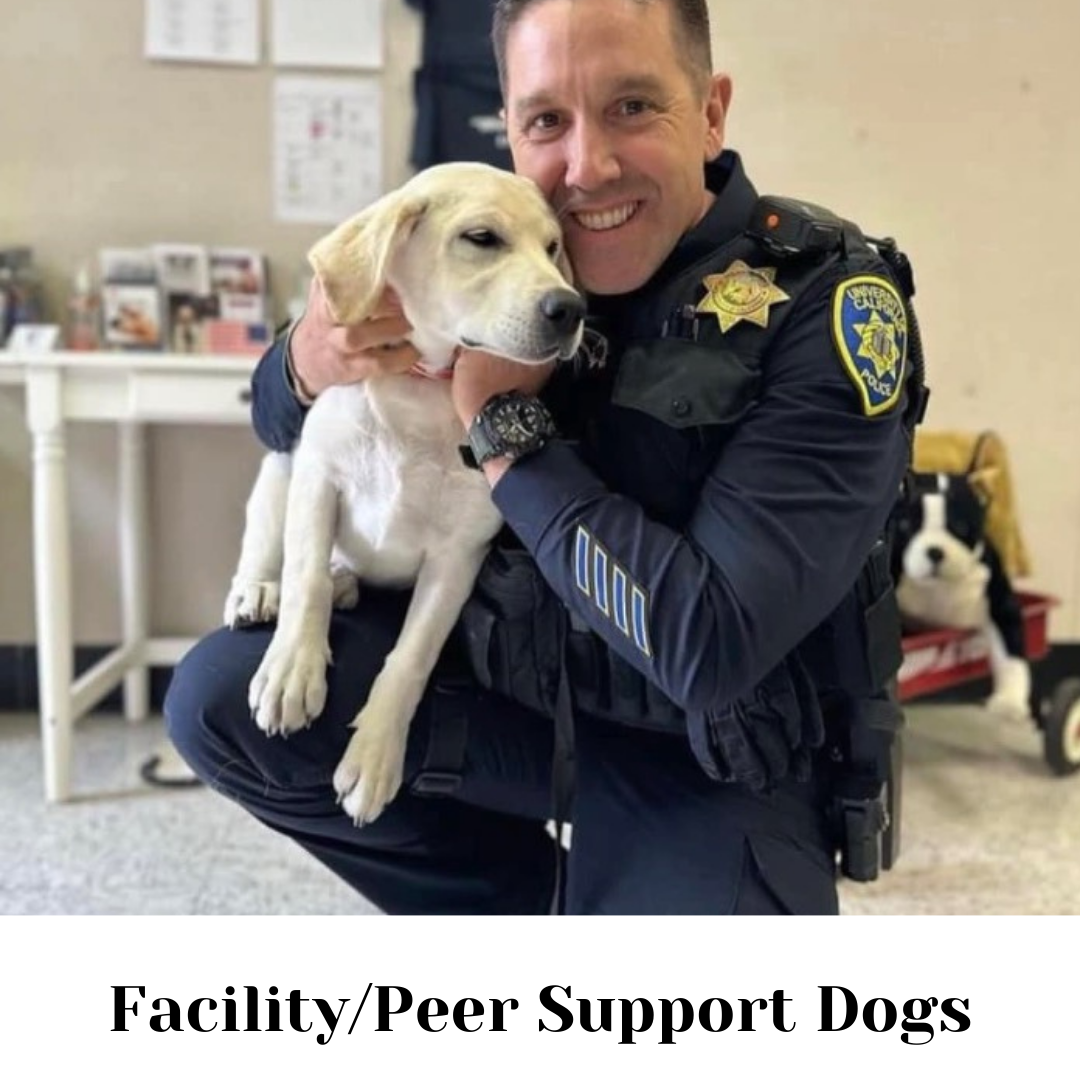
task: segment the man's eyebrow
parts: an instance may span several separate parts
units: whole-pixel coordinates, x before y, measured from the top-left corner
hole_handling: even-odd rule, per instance
[[[640,74],[626,77],[615,84],[612,89],[613,96],[620,96],[630,93],[644,93],[653,96],[661,96],[665,94],[665,89],[661,80],[651,75]]]
[[[512,107],[513,111],[518,112],[528,112],[540,107],[546,107],[551,105],[553,100],[550,94],[543,92],[539,92],[518,98],[513,102]]]
[[[662,80],[650,75],[631,75],[612,84],[608,91],[610,97],[619,97],[633,93],[646,94],[652,96],[664,96],[666,92]],[[556,99],[550,92],[541,91],[515,99],[512,109],[517,113],[533,111],[538,108],[555,108]]]

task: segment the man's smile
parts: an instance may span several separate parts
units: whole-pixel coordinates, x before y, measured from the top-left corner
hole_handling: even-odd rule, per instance
[[[590,210],[584,209],[572,211],[569,215],[576,223],[586,230],[595,232],[611,230],[624,224],[634,216],[641,204],[639,201],[631,201],[617,206],[601,210]]]

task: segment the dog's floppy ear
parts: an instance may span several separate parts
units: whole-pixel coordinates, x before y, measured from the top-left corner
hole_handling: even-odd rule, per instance
[[[308,260],[318,277],[331,314],[336,322],[347,325],[360,322],[368,315],[386,286],[386,274],[391,255],[416,225],[426,208],[426,200],[413,195],[396,192],[384,197],[319,240],[309,251]]]
[[[970,471],[965,478],[981,503],[986,507],[992,501],[994,492],[997,485],[1000,472],[999,467],[987,465]]]

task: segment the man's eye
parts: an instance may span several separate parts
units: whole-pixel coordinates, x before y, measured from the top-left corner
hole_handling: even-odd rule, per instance
[[[502,238],[494,232],[488,229],[474,229],[464,233],[463,238],[478,247],[485,248],[493,248],[501,246],[503,242]]]
[[[539,132],[548,132],[553,130],[558,127],[560,123],[560,119],[559,115],[553,112],[544,112],[530,119],[527,125],[528,130]]]
[[[629,99],[620,103],[619,110],[624,116],[636,116],[644,114],[651,111],[652,107],[650,103],[643,99]]]

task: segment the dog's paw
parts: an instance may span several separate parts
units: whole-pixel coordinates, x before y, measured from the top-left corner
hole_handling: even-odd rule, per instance
[[[280,605],[280,583],[276,581],[257,581],[236,577],[233,581],[224,607],[224,624],[232,630],[246,626],[273,622],[277,618]]]
[[[994,714],[1015,721],[1031,720],[1030,702],[1031,690],[1030,667],[1024,659],[1017,657],[1008,657],[993,663],[993,692],[985,703],[985,707]]]
[[[357,576],[352,572],[342,567],[335,567],[332,571],[332,603],[334,608],[340,610],[350,610],[356,607],[359,601],[359,582]]]
[[[324,644],[282,643],[276,635],[250,684],[248,702],[256,725],[269,735],[276,734],[287,735],[307,727],[324,709],[327,694],[326,667],[330,660],[329,648]]]
[[[334,774],[333,784],[345,812],[356,825],[361,826],[375,820],[397,793],[402,783],[406,748],[407,724],[385,723],[368,706],[361,712],[354,724],[356,729]]]
[[[1032,719],[1029,704],[1027,697],[1020,698],[1007,691],[997,691],[984,701],[984,707],[994,715],[1013,722],[1024,722]]]

